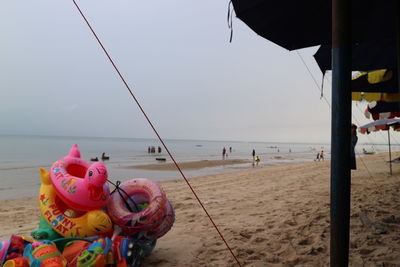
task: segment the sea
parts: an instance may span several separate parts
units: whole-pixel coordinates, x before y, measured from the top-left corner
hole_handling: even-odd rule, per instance
[[[155,139],[131,138],[85,137],[0,135],[0,200],[34,196],[38,194],[40,183],[39,168],[49,169],[54,162],[67,154],[73,144],[78,144],[83,159],[88,161],[92,158],[98,157],[100,159],[103,152],[111,159],[104,162],[109,172],[109,180],[114,182],[128,180],[134,178],[146,178],[156,181],[162,181],[176,179],[181,179],[181,174],[177,171],[164,171],[127,168],[135,165],[156,164],[163,164],[172,162],[159,141]],[[307,162],[312,162],[319,151],[324,150],[325,160],[330,160],[330,145],[322,143],[290,143],[256,142],[224,141],[196,140],[163,140],[177,162],[180,162],[222,159],[222,150],[224,146],[227,150],[228,159],[248,159],[249,163],[211,167],[184,171],[185,177],[192,178],[213,174],[227,173],[254,168],[261,168],[292,163]],[[253,148],[261,160],[256,167],[251,162]],[[379,153],[387,150],[387,146],[375,145],[374,150]],[[156,148],[161,147],[161,153],[148,153],[148,148],[152,146]],[[358,146],[358,150],[365,148],[371,151],[371,146],[366,144]],[[156,161],[160,158],[166,158],[165,162]]]

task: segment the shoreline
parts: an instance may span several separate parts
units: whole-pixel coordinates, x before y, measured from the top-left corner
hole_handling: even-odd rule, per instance
[[[269,158],[263,161],[258,165],[252,165],[253,161],[248,159],[228,159],[224,160],[202,160],[177,162],[187,178],[196,178],[210,175],[214,175],[228,173],[232,173],[244,170],[250,170],[254,168],[268,168],[273,166],[293,164],[305,161],[296,161],[289,159],[285,161],[275,162]],[[108,165],[107,168],[109,172],[109,179],[114,182],[118,181],[124,181],[136,177],[148,178],[157,182],[161,182],[179,179],[182,177],[174,164],[170,162],[166,163],[165,162],[154,164],[152,163],[148,164],[124,166],[119,165]],[[5,184],[0,186],[0,200],[15,199],[21,195],[29,197],[36,195],[40,185],[39,172],[39,167],[35,166],[30,172],[29,176],[33,177],[27,182],[16,184]],[[16,170],[10,170],[7,172],[18,171],[18,167]],[[49,165],[46,169],[50,169]]]

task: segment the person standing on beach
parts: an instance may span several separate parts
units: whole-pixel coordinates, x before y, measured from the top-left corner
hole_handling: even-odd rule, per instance
[[[320,153],[318,152],[316,156],[316,160],[315,158],[314,161],[320,161]]]
[[[226,149],[227,148],[223,147],[222,154],[222,158],[224,161],[226,154]]]
[[[357,126],[354,124],[352,124],[351,129],[351,168],[352,170],[356,170],[356,162],[355,147],[357,143],[358,139],[357,134]]]
[[[252,154],[253,160],[255,160],[255,149],[253,149]]]
[[[320,160],[324,161],[324,152],[325,151],[321,150],[320,155]]]
[[[232,153],[232,147],[229,147],[229,152]]]

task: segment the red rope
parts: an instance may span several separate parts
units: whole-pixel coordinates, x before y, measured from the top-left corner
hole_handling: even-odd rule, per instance
[[[144,110],[130,88],[112,59],[95,32],[88,21],[78,5],[75,0],[72,0],[82,17],[85,21],[87,25],[90,29],[94,36],[106,55],[116,71],[127,89],[139,108],[161,143],[174,163],[178,170],[181,175],[184,179],[193,194],[211,222],[221,238],[237,263],[241,267],[242,266],[238,259],[229,245],[222,234],[212,218],[192,187],[188,180],[167,147],[152,123]]]

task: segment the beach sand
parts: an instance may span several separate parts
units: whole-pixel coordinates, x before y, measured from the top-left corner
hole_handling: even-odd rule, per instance
[[[215,175],[190,179],[190,182],[234,252],[243,266],[329,266],[329,241],[330,237],[329,218],[330,162],[324,161],[253,169],[234,173]],[[393,164],[393,176],[389,176],[389,167],[387,161],[387,154],[377,154],[357,159],[358,170],[352,172],[351,236],[350,247],[350,266],[398,266],[400,259],[400,206],[399,202],[400,182],[400,163]],[[176,214],[176,221],[171,231],[166,235],[159,239],[155,250],[145,261],[143,266],[235,266],[234,260],[183,180],[161,182],[174,207]],[[37,226],[39,211],[36,198],[25,199],[0,201],[1,220],[1,240],[12,234],[27,234]]]

